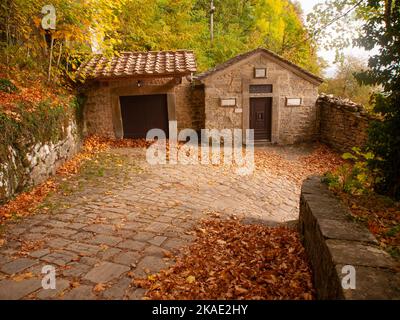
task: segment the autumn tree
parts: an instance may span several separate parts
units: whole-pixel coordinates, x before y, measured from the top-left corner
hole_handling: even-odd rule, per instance
[[[367,7],[369,11],[367,20],[363,27],[363,33],[356,42],[368,50],[378,48],[379,53],[369,59],[369,70],[359,73],[357,77],[361,83],[368,85],[380,85],[383,91],[373,94],[374,111],[382,116],[383,120],[373,122],[370,128],[368,146],[381,160],[372,162],[372,167],[383,171],[384,180],[377,186],[378,190],[394,197],[400,200],[400,172],[399,168],[400,160],[400,42],[400,0],[367,0]]]
[[[365,106],[369,109],[370,107],[370,95],[377,89],[373,86],[360,84],[355,75],[357,73],[367,69],[367,61],[361,58],[353,56],[346,56],[339,64],[336,72],[334,76],[328,79],[321,85],[320,90],[321,92],[348,99]]]
[[[314,41],[322,48],[336,52],[336,63],[344,59],[343,50],[354,44],[355,40],[361,33],[363,24],[369,10],[365,4],[366,0],[327,0],[317,4],[313,7],[313,11],[307,15],[307,24],[308,32]]]
[[[5,0],[0,16],[1,36],[0,59],[10,65],[46,70],[52,66],[54,74],[72,75],[80,63],[93,51],[111,55],[120,50],[135,51],[191,49],[195,51],[200,71],[205,70],[238,54],[261,46],[272,50],[311,71],[318,72],[319,68],[315,46],[303,24],[300,6],[288,0],[220,0],[215,2],[216,10],[214,16],[214,41],[210,41],[209,19],[210,15],[210,0],[89,0],[83,1],[55,0],[51,2],[56,7],[57,21],[57,29],[50,32],[41,29],[41,9],[47,2],[43,0]],[[49,51],[55,53],[49,57]]]

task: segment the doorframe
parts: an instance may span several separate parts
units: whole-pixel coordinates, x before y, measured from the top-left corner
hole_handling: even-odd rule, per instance
[[[114,133],[116,139],[123,139],[124,137],[122,116],[121,109],[120,100],[120,96],[128,96],[151,95],[157,95],[162,94],[167,96],[168,121],[176,121],[176,99],[174,89],[175,86],[170,84],[159,86],[152,86],[138,87],[133,85],[121,86],[115,87],[110,90],[110,95],[112,111],[112,118]]]
[[[153,95],[161,96],[165,96],[165,101],[167,105],[167,128],[168,132],[166,132],[167,137],[169,137],[169,123],[171,118],[175,119],[175,94],[163,93],[153,93],[149,94],[138,94],[122,95],[118,96],[118,105],[119,115],[118,115],[120,120],[121,130],[122,137],[120,139],[124,139],[124,129],[122,115],[122,107],[120,102],[120,98],[126,96],[130,97],[139,96],[155,96]],[[116,138],[119,139],[118,137]]]
[[[262,141],[265,140],[271,142],[273,142],[273,104],[274,100],[273,96],[270,95],[266,96],[267,95],[262,96],[254,95],[250,95],[249,99],[249,103],[248,122],[248,128],[251,129],[253,129],[250,127],[251,119],[251,100],[254,99],[267,99],[265,100],[271,99],[271,103],[270,107],[271,109],[270,122],[270,137],[265,139],[261,139],[259,140],[258,141]],[[254,141],[257,141],[255,138]]]
[[[271,121],[272,125],[271,130],[271,143],[279,143],[280,141],[279,137],[280,127],[280,105],[284,102],[281,102],[280,86],[276,80],[272,79],[268,79],[268,82],[264,79],[250,79],[244,77],[242,80],[242,91],[241,95],[242,109],[243,109],[242,114],[243,143],[246,144],[246,130],[250,128],[250,98],[265,97],[272,97],[272,110]],[[255,84],[273,84],[273,93],[251,94],[249,91],[249,86]]]

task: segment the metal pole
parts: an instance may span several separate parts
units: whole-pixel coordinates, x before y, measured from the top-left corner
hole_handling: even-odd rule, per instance
[[[214,2],[215,1],[211,0],[210,9],[210,39],[212,43],[214,39],[214,13],[215,11]]]

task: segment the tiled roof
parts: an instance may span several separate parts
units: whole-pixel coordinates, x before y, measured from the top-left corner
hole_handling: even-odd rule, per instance
[[[230,66],[251,56],[258,53],[264,53],[287,66],[291,67],[295,70],[300,74],[307,76],[317,82],[322,83],[323,79],[306,70],[286,59],[267,49],[263,48],[257,48],[257,49],[238,55],[227,61],[219,65],[214,68],[197,75],[196,78],[200,80],[204,79],[216,73],[225,69]]]
[[[187,75],[196,72],[196,61],[193,51],[181,50],[176,51],[160,51],[138,52],[122,52],[110,59],[100,54],[94,56],[80,67],[78,71],[78,77],[83,78],[95,79],[106,78],[132,77],[149,76]]]

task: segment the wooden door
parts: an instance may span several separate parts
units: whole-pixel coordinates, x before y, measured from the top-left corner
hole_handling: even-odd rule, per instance
[[[148,131],[155,128],[162,129],[168,138],[168,116],[167,99],[166,95],[139,95],[137,96],[121,96],[120,98],[121,112],[123,124],[124,138],[145,138]]]
[[[254,140],[266,140],[271,141],[272,116],[272,97],[263,97],[261,98],[250,98],[250,129],[254,129]]]

